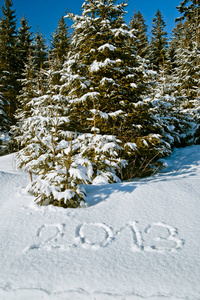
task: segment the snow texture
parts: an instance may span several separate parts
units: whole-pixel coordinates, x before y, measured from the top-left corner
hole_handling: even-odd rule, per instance
[[[116,47],[108,43],[104,44],[104,45],[99,47],[98,49],[100,52],[106,50],[104,49],[109,49],[111,51],[115,51],[116,49]]]
[[[27,173],[16,169],[15,155],[0,156],[0,300],[49,300],[145,300],[200,300],[200,238],[200,183],[200,145],[174,150],[171,156],[163,161],[168,167],[161,173],[146,179],[136,181],[103,185],[98,183],[86,187],[87,195],[86,199],[88,207],[78,209],[65,209],[51,206],[39,207],[34,202],[34,198],[26,193],[25,187],[30,180]]]
[[[95,60],[91,65],[90,67],[90,71],[93,72],[97,72],[102,68],[104,68],[109,65],[116,65],[116,64],[121,62],[121,60],[120,59],[114,60],[112,60],[108,58],[106,58],[104,62],[99,62]]]

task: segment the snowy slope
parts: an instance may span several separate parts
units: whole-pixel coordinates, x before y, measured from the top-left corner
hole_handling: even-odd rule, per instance
[[[194,146],[181,149],[175,149],[172,155],[166,159],[168,166],[163,173],[147,179],[126,183],[107,185],[87,186],[88,208],[74,209],[64,209],[51,206],[47,207],[39,207],[34,204],[32,196],[26,194],[24,188],[29,181],[29,175],[20,171],[16,170],[14,155],[0,157],[0,300],[38,300],[42,299],[65,300],[139,300],[143,299],[154,300],[200,300],[200,146]]]

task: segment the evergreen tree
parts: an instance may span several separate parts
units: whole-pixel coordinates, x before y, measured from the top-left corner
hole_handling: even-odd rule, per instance
[[[23,137],[23,133],[21,130],[22,123],[25,122],[26,118],[31,116],[31,111],[33,107],[32,103],[32,99],[40,95],[41,94],[39,83],[38,84],[37,70],[33,55],[31,49],[29,49],[29,56],[27,57],[27,61],[25,64],[24,72],[22,74],[23,78],[21,80],[20,78],[21,85],[21,89],[18,96],[19,105],[19,109],[17,111],[16,117],[18,121],[16,125],[12,127],[12,132],[13,134],[15,130],[15,135],[18,139],[19,136],[20,140],[22,135]]]
[[[51,204],[66,207],[76,207],[81,205],[85,195],[83,184],[103,182],[116,182],[138,176],[152,174],[160,165],[157,159],[171,153],[171,145],[181,144],[182,133],[187,127],[189,120],[184,119],[180,125],[179,111],[174,112],[174,98],[167,95],[168,83],[166,79],[165,69],[160,69],[166,56],[166,42],[161,13],[157,13],[157,26],[162,32],[155,46],[162,45],[159,49],[160,61],[153,60],[160,73],[160,81],[155,89],[153,96],[149,97],[151,91],[149,74],[156,75],[147,66],[144,42],[145,38],[145,30],[144,21],[138,14],[131,30],[124,22],[124,13],[125,3],[115,4],[115,0],[87,0],[82,7],[82,12],[80,16],[69,13],[68,16],[73,22],[74,31],[72,35],[70,51],[68,42],[60,48],[60,34],[62,22],[64,32],[68,33],[61,17],[58,29],[54,35],[53,46],[49,60],[49,69],[46,63],[46,53],[44,40],[38,31],[35,42],[34,61],[30,55],[25,71],[22,90],[19,97],[22,108],[18,112],[18,127],[21,131],[18,140],[23,148],[19,153],[20,166],[37,175],[28,188],[37,197],[36,202],[41,205]],[[62,84],[60,87],[60,78],[55,80],[58,74],[62,77]],[[64,62],[64,66],[60,73],[60,67]],[[144,25],[138,26],[138,20]]]
[[[44,68],[47,68],[47,59],[48,57],[46,41],[43,36],[41,32],[40,34],[38,27],[37,29],[37,33],[35,34],[34,43],[34,56],[35,60],[36,68],[38,71]]]
[[[172,32],[172,37],[169,43],[169,48],[168,46],[167,54],[169,62],[169,68],[168,66],[169,72],[171,75],[177,66],[176,61],[176,51],[179,46],[179,41],[182,40],[183,34],[183,26],[182,21],[179,21],[176,25]]]
[[[157,11],[154,18],[153,19],[153,24],[151,32],[152,36],[151,35],[150,48],[150,60],[155,70],[158,71],[160,66],[164,65],[167,59],[167,33],[168,32],[164,31],[165,26],[166,26],[161,13],[158,9]]]
[[[195,19],[192,20],[190,14],[190,20],[186,19],[183,25],[182,31],[182,35],[177,45],[176,52],[176,58],[175,79],[176,88],[175,95],[180,98],[178,99],[182,102],[182,106],[184,106],[188,103],[194,100],[199,96],[200,88],[199,80],[200,72],[199,58],[200,52],[200,46],[197,42],[196,36],[196,32]]]
[[[24,15],[22,19],[20,19],[21,28],[20,26],[17,37],[17,43],[19,55],[19,62],[20,66],[19,67],[20,71],[19,78],[20,78],[23,71],[24,71],[25,65],[28,61],[28,57],[31,49],[32,49],[33,45],[32,44],[33,39],[32,38],[32,33],[30,32],[31,26],[28,26],[28,22]]]
[[[196,40],[196,42],[199,46],[200,38],[200,1],[198,0],[183,0],[177,8],[178,10],[182,15],[181,17],[177,18],[177,20],[182,20],[187,19],[191,24],[191,22],[195,24],[194,28]]]
[[[199,114],[200,107],[199,103],[200,89],[200,85],[199,81],[200,71],[199,59],[200,51],[200,33],[199,29],[200,27],[199,18],[200,8],[200,4],[199,0],[195,0],[189,1],[185,0],[180,3],[178,8],[179,12],[183,15],[176,21],[182,20],[182,29],[179,40],[177,44],[176,53],[175,59],[176,67],[174,71],[174,95],[176,96],[177,102],[180,108],[189,114],[193,121],[193,142],[199,142],[200,123]]]
[[[83,4],[83,11],[81,16],[76,16],[72,14],[67,14],[74,22],[74,32],[72,36],[72,48],[65,66],[65,81],[61,92],[67,96],[70,104],[69,112],[70,124],[71,130],[75,129],[80,133],[85,133],[94,132],[94,138],[98,133],[103,137],[107,135],[111,135],[117,138],[113,145],[117,150],[115,159],[119,163],[115,167],[115,172],[119,175],[118,171],[124,163],[124,158],[129,161],[134,161],[137,155],[137,162],[134,167],[136,170],[144,158],[151,160],[153,166],[153,157],[162,156],[166,149],[158,134],[156,136],[156,128],[154,128],[153,121],[148,111],[151,108],[148,102],[143,101],[144,96],[148,93],[149,89],[147,77],[148,72],[145,68],[143,61],[137,52],[136,46],[134,43],[135,39],[134,30],[129,30],[123,19],[125,3],[115,5],[113,1],[99,1],[88,1]],[[96,174],[98,170],[106,170],[106,164],[100,159],[101,165],[96,165],[97,158],[93,149],[89,156],[93,164]]]
[[[135,11],[133,17],[131,18],[130,27],[132,29],[134,29],[135,41],[137,43],[137,47],[138,55],[143,58],[148,58],[149,52],[149,44],[147,34],[147,27],[143,16],[138,10],[137,14]]]
[[[66,126],[64,126],[68,121],[66,110],[66,101],[59,93],[57,86],[53,84],[53,79],[54,73],[50,63],[50,68],[44,72],[46,82],[45,86],[48,86],[46,93],[38,91],[33,83],[32,77],[34,78],[32,71],[31,64],[28,64],[26,72],[26,82],[24,79],[24,87],[20,99],[23,105],[23,109],[19,113],[18,117],[21,133],[17,138],[23,148],[18,154],[19,163],[19,167],[23,167],[28,171],[34,172],[38,177],[30,183],[29,189],[37,198],[36,200],[38,204],[43,205],[52,204],[57,206],[70,207],[78,207],[84,199],[85,191],[80,185],[82,183],[91,182],[87,175],[86,168],[80,164],[77,158],[71,154],[77,153],[77,148],[73,141],[74,139],[73,133],[65,131]]]
[[[101,133],[109,133],[120,135],[121,126],[119,124],[125,124],[124,117],[128,104],[134,103],[142,100],[142,96],[146,90],[146,85],[144,81],[145,74],[143,70],[143,64],[138,58],[134,45],[127,42],[131,37],[134,41],[134,36],[125,23],[123,19],[125,3],[114,5],[113,1],[87,1],[83,6],[83,11],[82,16],[69,15],[74,22],[74,32],[72,38],[72,49],[66,66],[73,76],[69,75],[69,82],[68,86],[64,85],[65,91],[72,99],[71,112],[71,125],[79,131],[90,130],[94,127],[94,121],[88,123],[88,118],[94,120],[92,110],[96,112],[95,117],[95,125]]]
[[[41,34],[37,28],[37,32],[35,35],[33,47],[33,50],[34,62],[37,72],[37,79],[39,86],[39,90],[43,91],[44,94],[48,88],[45,83],[44,73],[43,70],[48,69],[48,55],[46,41],[43,36],[42,33]]]
[[[58,59],[58,60],[62,66],[64,62],[67,54],[69,50],[69,46],[68,27],[65,22],[65,20],[63,16],[59,19],[58,27],[53,35],[53,38],[51,42],[51,57],[54,59]]]
[[[160,66],[154,96],[152,101],[153,109],[152,108],[153,118],[157,119],[161,130],[161,134],[164,140],[169,143],[171,147],[178,146],[184,146],[194,142],[194,133],[197,128],[192,115],[190,111],[185,109],[187,94],[190,99],[195,90],[191,87],[194,83],[194,57],[192,35],[191,27],[187,24],[180,21],[179,22],[173,32],[173,36],[167,52],[169,59],[169,63]],[[191,53],[189,49],[189,43],[191,46]]]
[[[158,91],[155,96],[155,98],[151,101],[152,107],[151,114],[152,112],[152,117],[157,124],[158,128],[160,128],[160,134],[163,140],[168,143],[169,154],[173,147],[183,147],[192,144],[194,141],[194,133],[196,130],[196,126],[193,118],[190,113],[186,110],[184,110],[177,105],[177,99],[173,95],[167,94],[167,90],[163,95]],[[159,84],[158,89],[159,91]]]
[[[64,63],[66,59],[67,54],[69,51],[69,46],[70,48],[68,33],[68,28],[66,25],[64,17],[61,17],[58,24],[58,27],[53,35],[53,37],[51,43],[51,49],[50,53],[51,61],[52,68],[54,69],[54,74],[53,79],[55,84],[60,84],[61,75],[61,71],[63,68]]]
[[[1,48],[0,55],[0,92],[2,96],[6,101],[6,114],[13,122],[14,120],[13,115],[18,105],[16,99],[17,94],[19,89],[17,80],[18,74],[18,63],[19,61],[17,55],[17,40],[16,21],[15,12],[12,8],[12,0],[5,0],[5,6],[2,6],[2,11],[3,15],[0,21],[0,50]]]

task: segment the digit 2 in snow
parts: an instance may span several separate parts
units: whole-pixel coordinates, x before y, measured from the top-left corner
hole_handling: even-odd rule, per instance
[[[139,222],[132,221],[125,224],[119,229],[115,231],[109,226],[103,223],[84,223],[77,226],[74,232],[74,240],[72,244],[66,246],[66,240],[62,238],[66,236],[66,224],[45,224],[38,228],[36,235],[38,241],[34,244],[26,248],[25,251],[40,249],[43,249],[49,251],[55,250],[68,251],[80,248],[81,247],[90,250],[98,250],[107,247],[113,243],[117,243],[120,236],[127,235],[129,230],[130,242],[130,250],[133,252],[156,252],[161,253],[172,252],[176,252],[181,250],[184,244],[184,240],[178,237],[178,230],[171,226],[161,222],[152,223],[146,226],[142,232],[138,228]]]

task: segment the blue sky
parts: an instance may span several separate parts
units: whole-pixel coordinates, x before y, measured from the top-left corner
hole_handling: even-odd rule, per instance
[[[36,32],[37,25],[47,40],[48,43],[52,32],[57,28],[58,22],[61,16],[66,14],[67,7],[71,13],[72,12],[79,14],[81,13],[81,8],[83,1],[81,0],[35,0],[31,1],[25,0],[13,0],[13,7],[16,11],[16,15],[18,19],[24,15],[28,19],[29,23],[32,27],[32,32]],[[148,26],[149,31],[151,30],[152,20],[156,12],[159,8],[165,20],[166,26],[166,30],[169,34],[169,38],[171,32],[174,27],[174,19],[179,15],[176,6],[180,5],[180,0],[129,0],[127,9],[128,13],[125,18],[126,22],[129,22],[134,10],[137,11],[139,10],[144,16],[146,23]],[[4,0],[0,0],[0,5],[4,5]],[[69,28],[72,24],[67,21]]]

